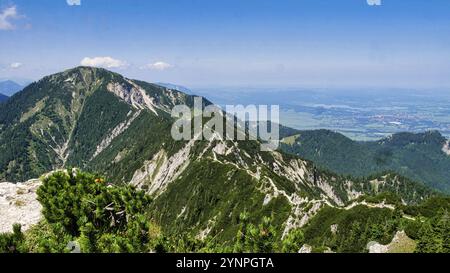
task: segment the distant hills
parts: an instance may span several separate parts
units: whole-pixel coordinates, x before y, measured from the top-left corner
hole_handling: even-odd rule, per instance
[[[154,83],[160,86],[168,88],[174,90],[182,92],[188,94],[192,94],[192,92],[189,88],[179,85],[169,83],[165,83],[157,82],[159,83]]]
[[[21,85],[13,81],[9,80],[4,80],[6,81],[0,81],[0,93],[9,97],[16,93],[17,92],[23,89],[24,86]]]
[[[392,171],[405,176],[413,180],[422,182],[427,185],[443,192],[450,193],[450,152],[448,148],[448,140],[435,130],[423,133],[398,133],[378,141],[365,142],[352,140],[339,133],[327,130],[295,131],[290,130],[285,136],[282,142],[282,150],[292,153],[312,161],[318,165],[337,173],[359,177],[366,176],[385,171]]]

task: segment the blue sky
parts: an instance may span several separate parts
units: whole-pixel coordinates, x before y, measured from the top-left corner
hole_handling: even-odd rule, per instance
[[[369,6],[365,0],[160,0],[81,0],[81,5],[68,5],[67,0],[0,0],[0,78],[17,77],[34,79],[82,64],[105,66],[129,77],[155,82],[161,81],[193,86],[261,85],[300,86],[404,87],[421,88],[450,87],[450,0],[381,0],[381,6]]]

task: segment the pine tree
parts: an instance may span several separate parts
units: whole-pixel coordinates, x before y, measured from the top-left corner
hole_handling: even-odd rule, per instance
[[[144,192],[138,191],[130,186],[117,187],[106,184],[104,178],[74,170],[56,172],[43,179],[43,184],[38,190],[38,199],[43,207],[43,214],[50,225],[61,225],[68,234],[77,238],[83,251],[88,252],[145,252],[150,251],[149,247],[150,241],[149,235],[150,223],[145,215],[151,200]]]
[[[300,229],[294,229],[289,232],[285,237],[282,242],[282,252],[287,253],[297,253],[300,249],[304,243],[304,234],[302,230]]]
[[[17,253],[21,252],[22,245],[24,240],[24,236],[21,230],[21,225],[19,224],[14,224],[13,227],[13,231],[12,233],[8,233],[0,234],[0,253]]]

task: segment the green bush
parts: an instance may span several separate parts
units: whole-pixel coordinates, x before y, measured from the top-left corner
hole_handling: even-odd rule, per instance
[[[43,214],[47,222],[54,227],[58,226],[62,227],[64,232],[76,239],[80,244],[82,252],[143,252],[150,251],[150,232],[151,224],[145,215],[151,200],[145,193],[130,186],[116,187],[106,184],[104,178],[74,170],[55,172],[43,179],[43,185],[37,190],[38,198],[43,207]]]
[[[289,232],[283,240],[282,243],[282,252],[287,253],[298,253],[298,252],[303,245],[305,239],[304,235],[303,230],[299,229],[294,229]]]
[[[419,233],[418,243],[417,245],[416,252],[423,253],[450,253],[450,215],[447,210],[441,209],[435,217],[426,220],[421,226]]]
[[[272,224],[270,217],[264,217],[261,223],[257,226],[248,222],[249,217],[248,213],[243,212],[240,216],[240,225],[236,237],[233,249],[233,252],[240,253],[271,253],[277,251],[277,239],[276,230]]]
[[[0,253],[15,253],[20,252],[22,244],[24,240],[24,236],[21,230],[21,225],[19,224],[14,224],[13,227],[13,233],[6,233],[0,234]]]

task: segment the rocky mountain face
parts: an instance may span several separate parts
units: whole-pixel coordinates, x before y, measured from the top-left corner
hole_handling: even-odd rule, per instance
[[[107,149],[113,142],[118,149],[121,142],[133,142],[133,139],[139,139],[140,143],[123,144],[131,150],[122,147],[120,155],[115,159],[129,159],[136,156],[133,161],[139,161],[149,147],[145,141],[151,140],[153,146],[162,145],[163,138],[171,138],[168,132],[170,117],[168,113],[172,106],[179,103],[191,104],[192,98],[180,92],[172,91],[158,86],[145,83],[138,83],[102,69],[81,67],[46,77],[30,85],[21,92],[12,97],[8,102],[0,106],[0,151],[0,178],[9,181],[24,181],[38,176],[53,169],[74,165],[81,167],[92,166],[104,163],[108,165],[114,164],[114,159],[104,162],[104,157],[108,155]],[[141,135],[132,137],[124,132],[132,131]],[[135,155],[135,149],[139,148],[143,154]]]
[[[312,162],[279,151],[262,152],[258,141],[193,140],[189,141],[174,141],[170,133],[174,120],[169,113],[176,104],[185,104],[193,108],[194,97],[165,87],[129,79],[103,69],[84,67],[79,67],[43,78],[32,84],[0,106],[0,178],[4,181],[26,181],[58,168],[76,167],[104,175],[115,184],[130,183],[144,190],[155,198],[150,215],[169,233],[188,231],[200,238],[213,234],[224,240],[232,238],[236,233],[239,216],[244,211],[250,212],[251,221],[258,222],[265,216],[271,216],[281,235],[294,228],[304,226],[319,211],[325,207],[344,208],[355,202],[365,195],[374,195],[385,192],[397,194],[405,204],[415,203],[433,194],[430,190],[395,174],[387,174],[361,179],[352,179],[318,169]]]

